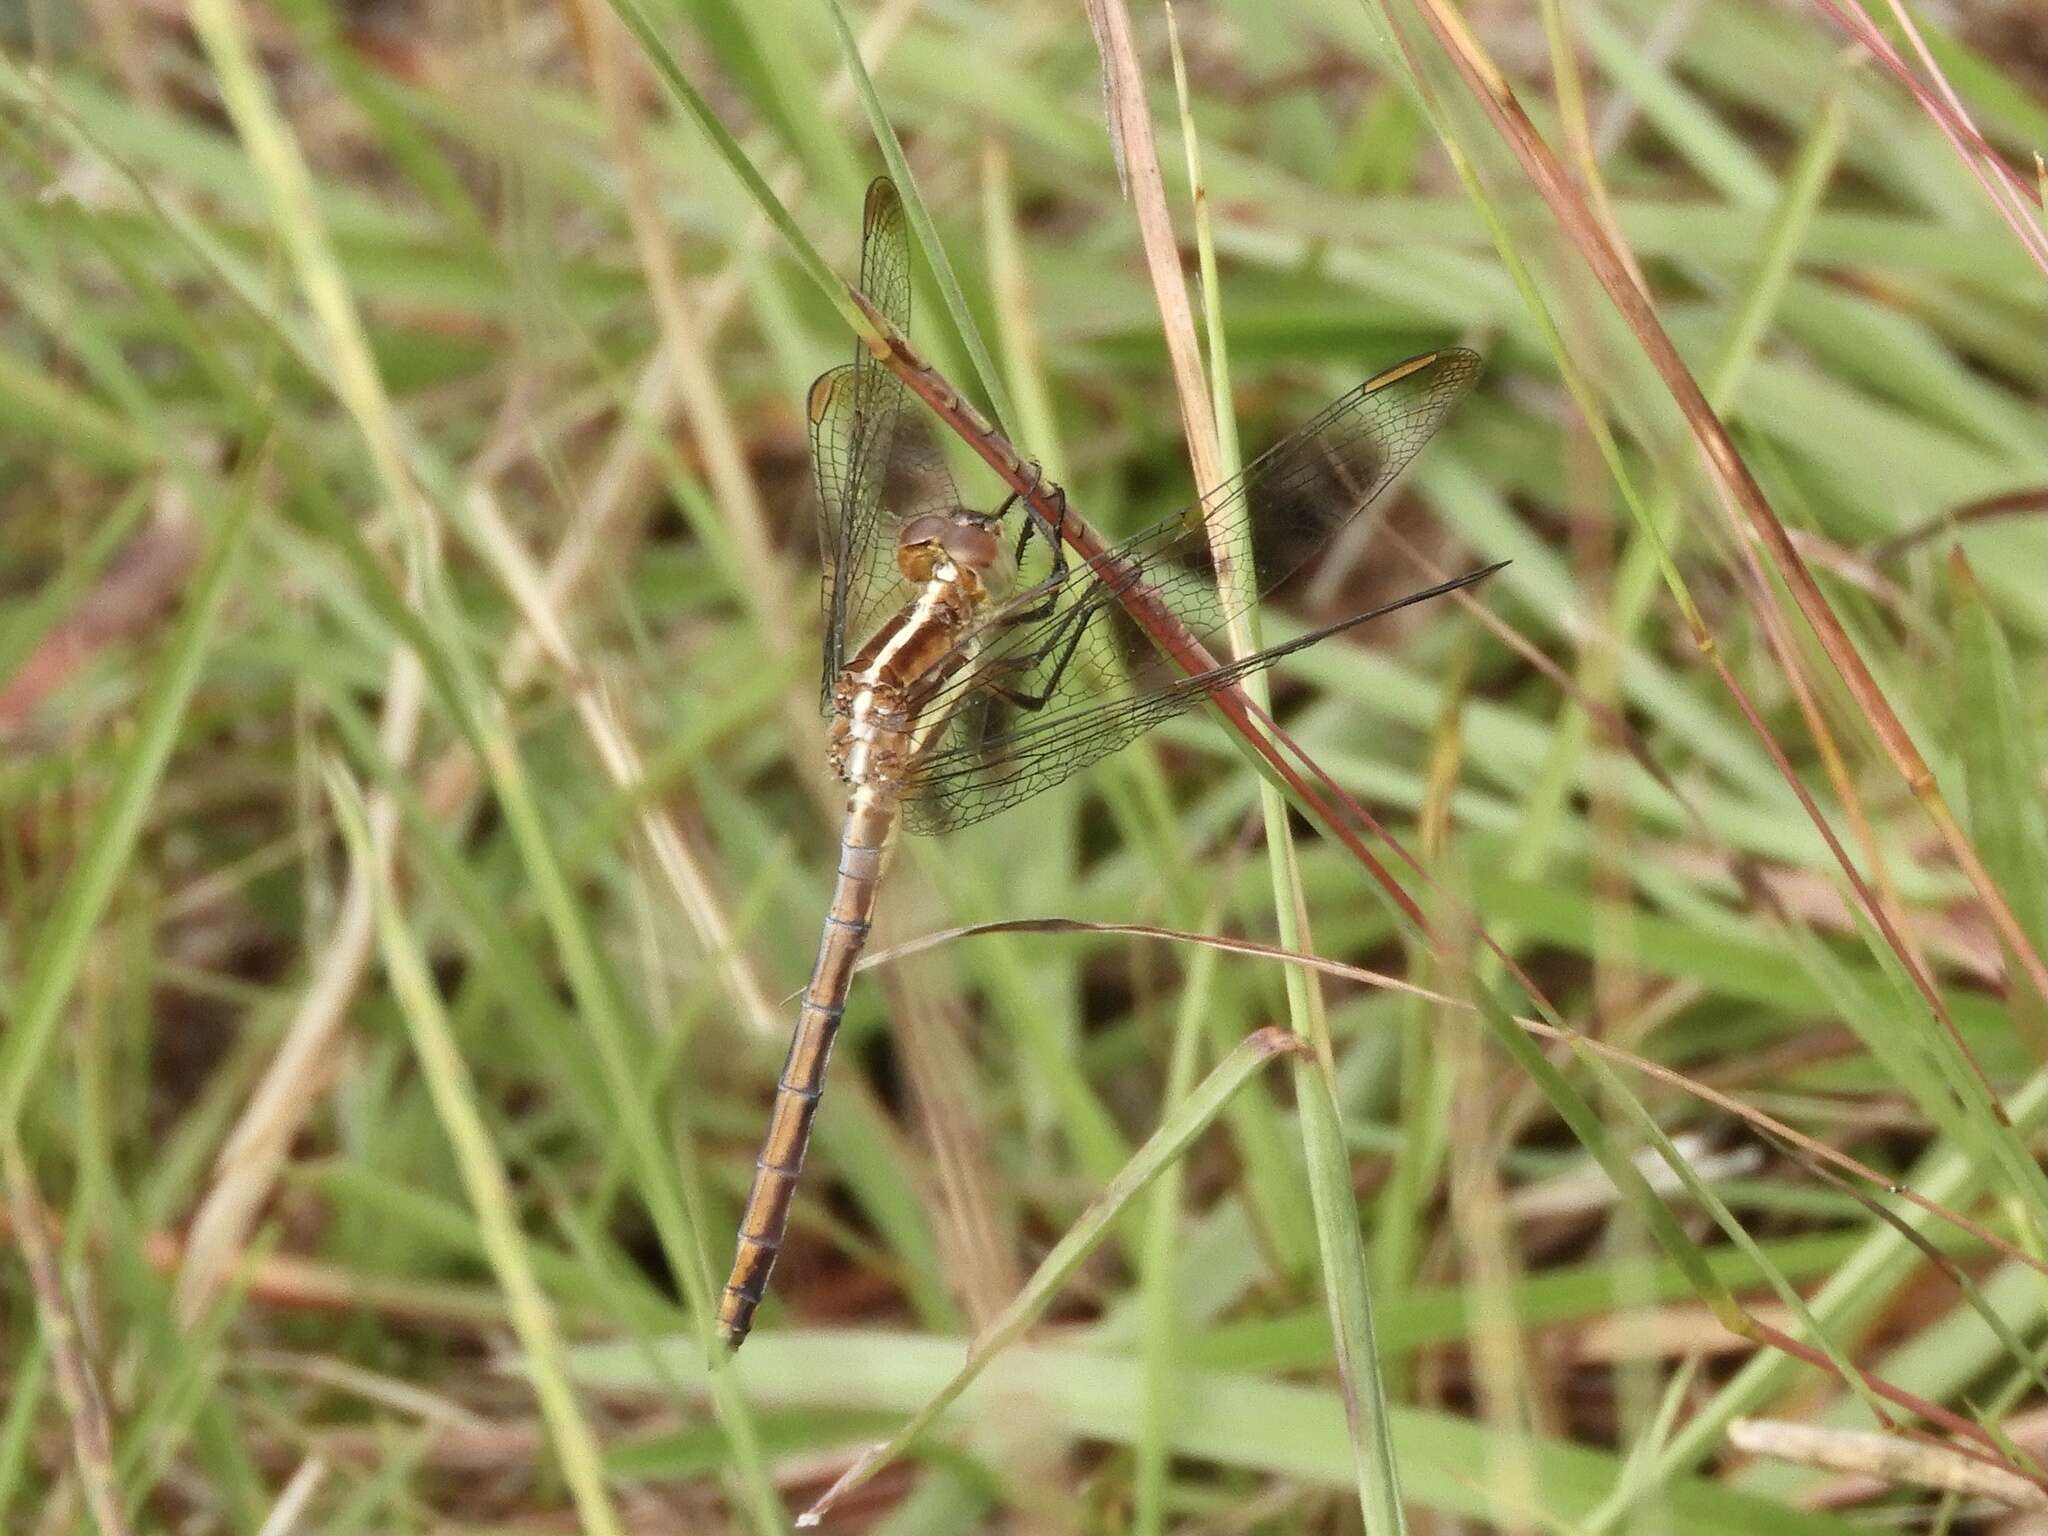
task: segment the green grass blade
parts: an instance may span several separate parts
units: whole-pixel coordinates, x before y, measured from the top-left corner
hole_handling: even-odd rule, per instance
[[[280,115],[257,62],[247,19],[239,0],[194,0],[191,19],[214,67],[224,101],[242,137],[268,200],[273,228],[285,246],[325,342],[335,388],[361,432],[375,472],[398,517],[410,568],[417,579],[430,567],[433,538],[430,518],[408,464],[403,432],[396,419],[367,334],[317,202],[310,172],[289,126]]]
[[[898,135],[877,94],[839,0],[825,0],[841,47],[841,54],[914,231],[939,288],[943,302],[991,406],[994,423],[1007,433],[1017,418],[999,370],[983,338],[912,172]]]
[[[1966,558],[1957,550],[1948,567],[1954,609],[1956,698],[1955,736],[1962,754],[1971,828],[1997,881],[2037,944],[2048,939],[2048,859],[2041,807],[2042,762],[2015,671],[2011,648]],[[2013,1022],[2037,1055],[2048,1055],[2048,1005],[2008,953],[2006,971]]]
[[[398,905],[384,861],[375,856],[361,791],[337,770],[329,770],[328,791],[355,865],[370,877],[375,897],[376,926],[386,969],[407,1024],[429,1092],[460,1167],[492,1268],[507,1296],[512,1325],[519,1340],[550,1436],[584,1528],[595,1536],[623,1536],[623,1528],[606,1488],[601,1448],[569,1382],[555,1311],[529,1260],[508,1176],[479,1105],[475,1081],[465,1065],[436,985]]]
[[[1334,1337],[1361,1509],[1368,1534],[1406,1532],[1399,1465],[1393,1443],[1363,1247],[1339,1110],[1328,1078],[1315,1062],[1297,1062],[1293,1075],[1302,1125],[1311,1196],[1322,1240],[1323,1278]]]
[[[969,1349],[967,1361],[893,1437],[866,1453],[798,1519],[801,1526],[815,1526],[834,1503],[864,1483],[911,1445],[1010,1344],[1014,1343],[1049,1304],[1089,1252],[1109,1234],[1127,1206],[1207,1128],[1229,1099],[1265,1065],[1278,1056],[1294,1056],[1301,1048],[1282,1031],[1269,1027],[1249,1037],[1172,1110],[1129,1162],[1052,1247],[1015,1298],[978,1333]]]
[[[659,76],[763,214],[782,237],[791,255],[858,334],[870,337],[873,328],[846,295],[846,286],[832,271],[743,148],[698,89],[691,82],[638,0],[609,0],[617,14],[637,40]]]
[[[1342,1404],[1334,1389],[1245,1373],[1203,1370],[1185,1373],[1172,1439],[1177,1456],[1334,1489],[1348,1489],[1355,1475]],[[1392,1427],[1408,1494],[1419,1506],[1498,1524],[1569,1528],[1597,1505],[1620,1475],[1621,1462],[1611,1454],[1542,1437],[1529,1448],[1538,1467],[1542,1505],[1535,1510],[1503,1508],[1485,1470],[1513,1451],[1501,1435],[1459,1414],[1396,1408]],[[762,1405],[913,1412],[957,1373],[963,1340],[877,1330],[815,1330],[755,1337],[736,1365]],[[965,1420],[1029,1410],[1072,1435],[1127,1445],[1141,1424],[1142,1367],[1133,1359],[1082,1349],[1026,1344],[999,1357],[957,1407]],[[1847,1536],[1863,1527],[1842,1516],[1794,1508],[1695,1478],[1672,1484],[1663,1536],[1731,1536],[1732,1532],[1767,1531],[1773,1536]],[[637,1345],[604,1342],[572,1350],[572,1369],[580,1380],[620,1391],[646,1391],[656,1379]],[[700,1387],[706,1374],[692,1341],[672,1341],[665,1369]]]
[[[256,494],[253,483],[243,483],[214,530],[210,547],[192,582],[183,615],[171,639],[158,677],[146,692],[133,743],[109,787],[77,867],[67,877],[55,909],[26,950],[29,966],[13,1017],[0,1044],[0,1138],[16,1134],[24,1106],[35,1086],[66,1004],[76,986],[95,929],[132,854],[212,644],[224,599],[238,570]]]

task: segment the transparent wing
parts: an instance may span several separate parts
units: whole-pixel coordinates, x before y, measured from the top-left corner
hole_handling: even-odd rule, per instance
[[[957,495],[926,420],[911,409],[905,385],[861,345],[853,364],[830,370],[813,383],[807,401],[819,502],[819,536],[823,567],[824,646],[821,706],[828,710],[832,683],[850,652],[884,616],[910,597],[894,564],[895,530],[907,518],[957,505]],[[864,213],[860,287],[877,308],[906,334],[911,320],[909,247],[903,208],[893,183],[881,177],[869,186]]]
[[[1506,565],[1504,560],[1426,588],[1292,640],[1198,674],[1184,675],[1149,691],[1135,691],[1106,699],[1080,719],[1035,719],[1028,713],[1011,714],[1007,719],[1029,721],[982,743],[976,752],[963,741],[939,756],[939,772],[919,772],[905,819],[912,832],[929,833],[951,830],[994,814],[1055,785],[1084,766],[1107,756],[1157,725],[1197,705],[1216,691],[1272,666],[1281,658],[1388,614],[1481,581]],[[983,724],[1002,716],[983,714]]]
[[[1059,782],[1234,679],[1263,669],[1306,639],[1191,677],[1175,669],[1123,609],[1120,599],[1133,584],[1147,587],[1214,653],[1238,605],[1219,591],[1207,518],[1230,530],[1219,552],[1252,572],[1251,590],[1262,595],[1281,582],[1364,509],[1417,453],[1468,390],[1480,369],[1477,354],[1454,348],[1407,360],[1356,387],[1204,500],[1125,540],[1102,557],[1026,584],[963,639],[975,658],[969,667],[933,669],[946,680],[912,702],[920,716],[947,722],[906,782],[907,823],[916,831],[941,831],[975,822]],[[1397,608],[1441,589],[1433,589],[1390,605]]]

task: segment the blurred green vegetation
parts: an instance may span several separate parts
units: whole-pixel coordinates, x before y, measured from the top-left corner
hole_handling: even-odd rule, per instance
[[[802,391],[854,346],[844,322],[607,10],[587,2],[8,6],[0,55],[0,1131],[14,1253],[50,1237],[61,1294],[0,1263],[0,1528],[67,1532],[119,1505],[139,1531],[772,1530],[930,1398],[1058,1241],[1239,1039],[1290,1014],[1281,964],[1114,934],[965,938],[857,981],[774,1297],[732,1370],[707,1374],[700,1339],[833,869],[835,803],[815,712],[816,568]],[[1266,612],[1269,641],[1431,579],[1418,564],[1514,560],[1477,599],[1316,647],[1274,674],[1289,731],[1428,864],[1404,881],[1446,941],[1426,944],[1333,838],[1299,839],[1309,944],[1449,998],[1325,981],[1356,1228],[1310,1207],[1293,1088],[1254,1074],[1143,1209],[1121,1205],[1028,1340],[1002,1353],[948,1423],[831,1517],[828,1530],[1356,1531],[1362,1517],[1317,1248],[1363,1245],[1402,1495],[1417,1531],[1996,1529],[1997,1499],[1731,1454],[1735,1416],[1867,1427],[1874,1399],[1843,1362],[1926,1408],[2005,1426],[1982,1441],[1937,1420],[1933,1439],[2037,1473],[2046,1187],[2037,1170],[2048,1008],[1792,605],[1722,512],[1677,410],[1410,10],[1392,11],[1433,96],[1418,98],[1376,6],[1213,0],[1179,9],[1237,418],[1253,451],[1379,366],[1440,343],[1482,349],[1486,377],[1392,499],[1376,540],[1343,545]],[[2048,282],[1923,107],[1819,6],[1473,6],[1465,19],[1552,147],[1599,189],[1657,309],[2036,951],[2048,948],[2042,746],[2048,723]],[[1191,497],[1180,419],[1081,7],[885,0],[847,15],[1029,450],[1099,526],[1126,529]],[[1253,777],[1214,718],[1192,715],[1026,808],[898,856],[880,942],[1006,917],[1149,924],[1274,940]],[[862,187],[884,164],[816,0],[635,6],[833,270],[854,273]],[[2048,54],[2016,5],[1952,5],[1925,41],[1986,139],[2025,179],[2048,135]],[[1462,1001],[1520,996],[1478,929],[1535,980],[1564,1023],[1667,1070],[1600,1075],[1563,1047],[1534,1078]],[[1132,17],[1189,271],[1195,245],[1163,10]],[[976,373],[927,269],[913,334],[953,382]],[[1769,737],[1748,725],[1660,575],[1659,548]],[[1793,786],[1806,790],[1905,941],[1882,936]],[[1563,1106],[1597,1110],[1600,1146],[1650,1175],[1618,1193]],[[1814,1348],[1806,1362],[1725,1328],[1730,1300]],[[1663,1170],[1641,1115],[1675,1139],[1721,1207]],[[972,497],[995,486],[950,444]]]

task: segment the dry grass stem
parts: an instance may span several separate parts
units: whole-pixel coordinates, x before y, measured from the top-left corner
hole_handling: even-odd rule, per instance
[[[1838,1429],[1782,1420],[1738,1419],[1728,1426],[1727,1441],[1737,1451],[1831,1471],[1858,1474],[1884,1486],[1903,1484],[1991,1500],[2015,1510],[2048,1511],[2048,1490],[1973,1455],[1876,1431]]]

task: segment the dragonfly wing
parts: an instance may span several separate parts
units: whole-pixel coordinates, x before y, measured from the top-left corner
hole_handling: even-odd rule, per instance
[[[952,723],[909,784],[909,824],[931,830],[970,823],[1041,790],[1107,754],[1240,674],[1191,677],[1172,666],[1124,610],[1122,600],[1131,584],[1144,585],[1194,636],[1216,652],[1239,604],[1218,581],[1218,558],[1251,566],[1253,591],[1269,592],[1363,511],[1412,459],[1471,386],[1480,362],[1474,353],[1450,348],[1399,363],[1350,391],[1203,501],[1136,534],[1093,562],[1072,562],[1063,576],[1029,584],[993,611],[968,639],[976,657],[917,706]],[[1280,649],[1235,664],[1254,672],[1286,652]],[[1207,530],[1212,519],[1226,532],[1213,544]]]
[[[907,602],[908,594],[894,563],[895,528],[924,511],[951,509],[958,497],[928,423],[911,406],[908,388],[863,345],[857,345],[854,363],[828,371],[812,385],[807,401],[818,493],[823,581],[824,652],[821,702],[829,713],[831,686],[850,653],[885,614]],[[886,177],[869,186],[864,212],[860,287],[865,295],[901,332],[908,332],[911,306],[910,257],[905,213],[896,189]]]
[[[1027,711],[1002,694],[988,694],[962,707],[943,748],[925,759],[913,776],[905,823],[916,833],[948,831],[981,820],[1049,788],[1221,690],[1274,665],[1281,658],[1393,612],[1479,582],[1505,566],[1504,560],[1415,592],[1255,654],[1159,686],[1051,713]]]

